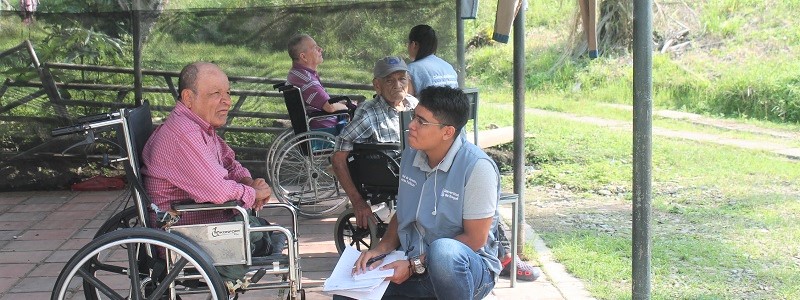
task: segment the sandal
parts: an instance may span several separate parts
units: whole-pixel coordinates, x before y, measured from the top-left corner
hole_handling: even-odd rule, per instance
[[[532,266],[517,257],[517,274],[516,278],[519,280],[528,281],[536,281],[541,274],[540,268]],[[510,275],[510,266],[511,258],[509,258],[501,262],[503,267],[502,271],[500,272],[500,276],[509,277]]]

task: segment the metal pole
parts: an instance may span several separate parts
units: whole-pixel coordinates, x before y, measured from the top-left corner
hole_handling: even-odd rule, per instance
[[[142,44],[141,35],[142,37],[141,28],[141,15],[142,5],[141,0],[134,0],[133,6],[132,17],[133,50],[134,88],[135,103],[137,107],[142,104],[142,75],[141,52]]]
[[[465,55],[464,21],[461,17],[461,11],[463,4],[463,0],[456,0],[456,7],[455,11],[456,15],[457,43],[457,70],[458,78],[457,78],[459,87],[463,89],[465,87],[464,83],[466,74]]]
[[[653,49],[652,36],[652,0],[634,0],[634,9],[633,32],[633,174],[632,249],[632,299],[642,300],[651,298],[651,240],[650,233],[651,211],[651,170],[652,148],[652,53]]]
[[[514,148],[513,161],[514,191],[519,197],[517,228],[519,234],[517,238],[518,245],[523,245],[526,239],[523,224],[525,224],[525,199],[524,195],[525,187],[525,139],[524,135],[525,123],[525,94],[526,90],[525,77],[525,12],[527,9],[527,0],[522,0],[520,8],[514,20],[513,35],[513,69],[514,133]]]

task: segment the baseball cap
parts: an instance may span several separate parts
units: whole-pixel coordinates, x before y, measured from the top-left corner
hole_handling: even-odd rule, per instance
[[[395,72],[400,71],[408,71],[407,66],[403,59],[395,56],[387,56],[376,61],[373,72],[375,78],[382,78],[387,76]]]

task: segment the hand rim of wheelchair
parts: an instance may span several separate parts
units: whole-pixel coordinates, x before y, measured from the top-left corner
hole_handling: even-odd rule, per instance
[[[273,184],[273,193],[279,201],[292,205],[296,209],[298,214],[310,218],[315,218],[329,215],[337,210],[348,201],[346,195],[339,185],[335,176],[332,172],[331,157],[334,152],[333,147],[335,143],[333,135],[325,132],[309,131],[289,138],[284,144],[275,160],[275,167],[270,171],[270,179]],[[305,147],[303,143],[324,142],[328,147],[311,151],[308,155],[304,155],[298,147]],[[325,202],[333,202],[320,206],[316,206]],[[291,191],[290,186],[296,189]]]
[[[282,147],[285,142],[285,140],[294,135],[294,132],[292,128],[288,128],[276,136],[273,140],[268,150],[265,162],[267,174],[266,178],[269,183],[272,187],[273,183],[271,180],[271,170],[273,170],[275,166],[275,157],[278,152]]]
[[[150,228],[128,228],[111,231],[93,240],[78,251],[66,264],[58,276],[51,295],[51,300],[62,300],[70,288],[71,283],[81,269],[86,273],[85,268],[91,268],[86,263],[101,252],[128,243],[128,268],[124,270],[126,275],[131,268],[139,269],[139,253],[145,249],[140,247],[135,250],[131,249],[131,244],[138,246],[158,246],[173,251],[180,256],[177,264],[172,266],[172,270],[168,270],[167,275],[170,285],[181,278],[176,278],[184,267],[179,264],[189,264],[195,267],[200,276],[205,282],[209,295],[214,299],[227,299],[228,293],[222,279],[207,254],[200,249],[196,244],[178,235]],[[143,286],[142,278],[129,278],[130,285],[137,284]],[[95,299],[100,291],[93,293],[84,289],[84,294]],[[91,286],[104,285],[106,284],[99,280]],[[162,292],[173,293],[166,286]],[[85,282],[85,275],[81,274],[79,279]],[[130,294],[134,290],[128,287]],[[132,254],[135,261],[131,262]],[[167,282],[161,282],[162,286]],[[111,288],[107,286],[100,288]],[[129,276],[120,274],[120,276]],[[93,272],[97,271],[89,269]]]
[[[292,129],[287,129],[278,136],[278,140],[272,145],[268,153],[267,162],[267,178],[271,181],[275,175],[274,173],[277,167],[279,157],[295,145],[304,142],[297,139],[305,139],[316,138],[321,139],[323,138],[330,141],[335,144],[335,136],[329,133],[320,131],[309,131],[294,135]]]

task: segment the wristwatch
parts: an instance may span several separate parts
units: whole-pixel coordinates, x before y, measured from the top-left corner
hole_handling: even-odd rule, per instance
[[[415,257],[412,257],[410,260],[412,268],[413,273],[419,275],[423,274],[427,271],[424,265],[418,256]]]

